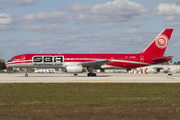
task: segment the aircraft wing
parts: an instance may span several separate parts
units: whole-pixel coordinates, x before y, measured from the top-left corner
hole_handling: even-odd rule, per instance
[[[152,61],[160,60],[164,60],[174,57],[172,56],[166,56],[168,57],[163,57],[152,59]]]
[[[95,67],[103,65],[106,63],[108,63],[108,60],[99,60],[99,61],[85,62],[81,63],[82,66],[87,67]]]

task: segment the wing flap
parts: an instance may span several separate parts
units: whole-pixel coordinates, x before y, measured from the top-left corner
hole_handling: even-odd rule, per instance
[[[109,62],[107,61],[109,60],[102,60],[98,61],[86,62],[81,63],[82,66],[87,67],[94,67],[101,66]]]

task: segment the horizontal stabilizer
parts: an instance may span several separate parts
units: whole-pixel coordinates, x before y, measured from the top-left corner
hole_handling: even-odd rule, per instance
[[[164,60],[174,57],[172,56],[166,56],[168,57],[163,57],[152,59],[152,61],[160,60]]]

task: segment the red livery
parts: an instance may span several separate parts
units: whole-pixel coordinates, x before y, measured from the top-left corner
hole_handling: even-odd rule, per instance
[[[26,54],[18,55],[14,57],[5,64],[9,67],[20,68],[60,68],[64,69],[67,73],[73,73],[75,74],[83,72],[87,69],[89,71],[88,76],[96,76],[96,73],[93,73],[93,69],[105,69],[124,68],[128,69],[146,66],[154,64],[162,63],[168,61],[172,59],[172,56],[163,56],[171,36],[173,29],[164,29],[166,30],[162,31],[143,52],[138,54]],[[26,76],[28,76],[27,73]]]

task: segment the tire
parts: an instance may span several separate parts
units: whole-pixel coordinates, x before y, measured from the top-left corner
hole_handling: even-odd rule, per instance
[[[97,76],[96,73],[88,73],[87,76]]]
[[[28,74],[25,74],[25,77],[28,77]]]
[[[87,76],[91,76],[91,73],[88,73]]]

